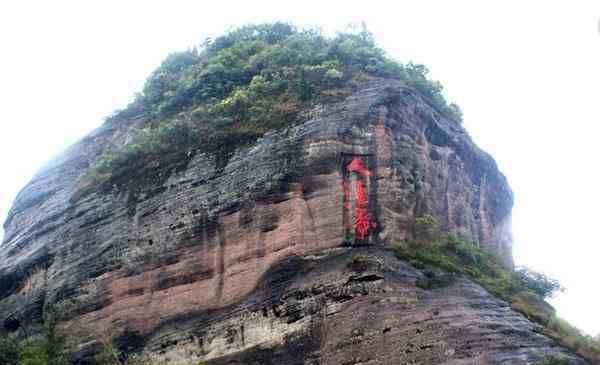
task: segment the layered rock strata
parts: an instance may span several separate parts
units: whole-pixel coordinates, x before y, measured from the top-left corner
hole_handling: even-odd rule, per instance
[[[510,223],[512,192],[491,157],[476,147],[461,126],[445,118],[415,91],[396,81],[376,80],[341,102],[309,110],[293,126],[268,133],[253,145],[238,150],[231,156],[192,154],[184,161],[157,161],[144,167],[143,180],[120,176],[113,186],[82,196],[79,176],[107,148],[117,150],[130,142],[147,121],[144,115],[106,124],[63,153],[35,177],[18,196],[5,225],[6,234],[0,249],[0,315],[8,332],[19,324],[38,323],[46,307],[59,308],[67,324],[75,323],[92,331],[132,337],[154,345],[157,333],[164,334],[171,323],[196,323],[218,312],[223,324],[249,320],[245,327],[254,332],[244,333],[243,350],[259,344],[261,336],[271,342],[266,320],[251,312],[236,314],[234,309],[267,285],[275,293],[279,292],[275,267],[287,261],[341,247],[383,246],[411,238],[414,219],[427,214],[434,216],[442,230],[459,234],[492,251],[507,267],[512,265]],[[198,354],[215,359],[231,354],[225,336],[222,345],[211,344]],[[456,287],[458,291],[482,291],[464,281]],[[289,329],[276,329],[294,337],[296,324],[289,322]],[[315,308],[321,316],[328,306]]]

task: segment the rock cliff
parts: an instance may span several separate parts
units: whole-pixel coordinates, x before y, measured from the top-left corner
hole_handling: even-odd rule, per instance
[[[511,191],[492,158],[475,146],[462,127],[442,116],[431,103],[400,81],[375,79],[338,103],[317,107],[303,114],[300,123],[267,133],[254,144],[238,149],[226,159],[214,154],[192,153],[184,162],[147,164],[142,179],[123,176],[111,186],[81,197],[78,176],[108,147],[125,146],[146,121],[144,114],[133,115],[118,123],[107,123],[66,151],[35,177],[18,196],[4,226],[6,233],[0,249],[0,315],[6,332],[26,323],[38,323],[46,307],[60,308],[66,326],[77,326],[114,336],[116,342],[129,351],[143,351],[158,359],[187,364],[307,364],[531,364],[550,354],[563,354],[571,364],[584,364],[538,333],[536,326],[464,277],[453,277],[447,286],[426,291],[414,284],[424,274],[383,250],[387,245],[411,238],[414,219],[426,215],[434,216],[444,231],[455,232],[489,250],[507,267],[511,267]],[[359,270],[351,268],[352,255],[359,251],[368,254],[368,266]],[[81,345],[80,360],[85,363],[85,351],[93,351],[93,342]]]

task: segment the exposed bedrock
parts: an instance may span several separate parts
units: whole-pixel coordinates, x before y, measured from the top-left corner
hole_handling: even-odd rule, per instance
[[[59,307],[68,322],[106,333],[132,334],[153,345],[157,336],[176,336],[177,329],[169,323],[194,323],[223,312],[236,323],[246,320],[231,311],[265,288],[278,294],[278,285],[289,286],[268,273],[291,257],[304,257],[337,247],[364,243],[381,246],[410,238],[414,218],[427,214],[434,216],[444,231],[455,232],[489,249],[508,266],[512,265],[510,221],[513,194],[492,158],[477,148],[461,127],[443,117],[417,93],[398,82],[379,80],[369,84],[342,102],[313,109],[303,115],[302,122],[282,130],[270,132],[253,145],[228,156],[194,154],[186,161],[145,165],[145,178],[137,181],[122,175],[113,187],[80,197],[77,177],[105,148],[119,148],[129,142],[145,121],[143,115],[118,123],[107,123],[62,154],[35,177],[18,196],[5,225],[5,237],[0,249],[0,317],[6,323],[39,322],[45,306]],[[317,343],[302,341],[297,344],[327,355],[319,361],[342,364],[335,356],[342,343],[333,342],[324,321],[318,328]],[[274,314],[264,317],[244,311],[253,333],[244,333],[244,341],[257,346],[261,335],[269,342],[268,324]],[[353,309],[335,318],[352,321],[349,312],[379,318],[375,304],[352,299]],[[353,232],[359,208],[368,206],[368,234],[361,240]],[[380,339],[394,337],[400,342],[412,330],[397,323]],[[305,336],[305,322],[287,324],[284,336]],[[356,155],[363,160],[370,173],[348,172],[348,164]],[[453,289],[457,294],[483,293],[473,285],[461,280]],[[222,345],[201,345],[214,352],[213,358],[228,356],[227,338]],[[323,315],[323,305],[315,303],[315,313],[302,318]],[[358,191],[364,187],[367,201],[361,202]],[[387,304],[385,291],[377,291],[378,298]],[[292,346],[288,352],[309,350]],[[402,303],[386,308],[401,310]],[[426,294],[419,303],[429,303]],[[497,304],[503,313],[509,310]]]
[[[338,248],[323,252],[320,256],[295,257],[284,259],[274,265],[263,275],[257,288],[238,302],[215,310],[203,311],[165,323],[146,339],[144,345],[151,358],[184,364],[202,361],[208,365],[355,364],[537,364],[551,357],[564,359],[564,364],[586,364],[582,360],[568,353],[538,332],[540,328],[512,310],[507,304],[495,298],[479,286],[460,276],[450,276],[444,279],[444,285],[428,290],[420,289],[416,284],[425,277],[422,273],[379,248]],[[356,253],[360,254],[360,265],[356,264]]]

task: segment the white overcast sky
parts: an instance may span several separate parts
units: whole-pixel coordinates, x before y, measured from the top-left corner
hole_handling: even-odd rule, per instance
[[[479,145],[494,156],[515,192],[514,223],[514,253],[517,264],[524,264],[558,278],[568,290],[553,301],[560,315],[590,334],[600,333],[600,259],[599,216],[600,88],[600,0],[529,1],[258,1],[48,1],[6,0],[0,4],[0,216],[2,222],[16,194],[44,162],[100,124],[111,111],[125,106],[142,86],[145,79],[169,52],[182,50],[238,24],[286,19],[298,25],[319,25],[326,31],[342,30],[346,24],[365,21],[383,48],[402,62],[410,60],[428,65],[434,76],[445,84],[448,96],[463,108],[467,129]]]

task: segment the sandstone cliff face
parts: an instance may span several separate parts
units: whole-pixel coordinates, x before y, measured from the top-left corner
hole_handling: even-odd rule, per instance
[[[36,176],[19,195],[5,225],[6,236],[0,248],[0,315],[7,330],[24,321],[39,321],[45,307],[52,305],[65,314],[66,322],[124,338],[134,348],[178,358],[203,359],[219,364],[231,361],[266,364],[264,356],[282,359],[279,363],[372,364],[407,362],[430,363],[525,363],[553,347],[549,341],[534,333],[535,328],[475,285],[461,279],[448,288],[430,293],[417,290],[413,283],[418,272],[402,266],[396,274],[387,263],[374,276],[356,277],[332,268],[311,270],[330,261],[312,257],[334,252],[335,248],[368,245],[381,247],[410,237],[414,218],[431,213],[445,231],[457,232],[491,250],[508,266],[512,265],[510,223],[512,193],[492,158],[477,148],[462,128],[445,119],[412,90],[398,82],[377,80],[339,103],[311,110],[298,125],[267,134],[254,145],[238,151],[232,156],[191,155],[187,161],[146,166],[145,179],[135,180],[122,176],[112,188],[80,197],[77,177],[105,148],[124,146],[145,122],[143,114],[118,123],[106,124],[74,146]],[[361,206],[369,216],[364,237],[356,227]],[[357,158],[369,172],[360,174],[349,167]],[[520,340],[532,345],[518,350]],[[486,322],[493,317],[500,323]]]
[[[199,313],[194,319],[186,318],[166,323],[147,340],[147,348],[153,358],[178,363],[189,363],[193,360],[203,360],[209,365],[242,364],[457,364],[539,364],[551,357],[564,359],[564,364],[586,364],[582,360],[564,351],[547,338],[537,333],[541,328],[511,310],[504,302],[494,298],[482,288],[461,277],[447,277],[445,285],[424,291],[414,284],[424,278],[422,273],[378,248],[338,248],[323,252],[319,255],[289,258],[272,267],[264,276],[255,290],[239,302],[222,309]],[[357,251],[365,261],[358,269],[353,261]]]

